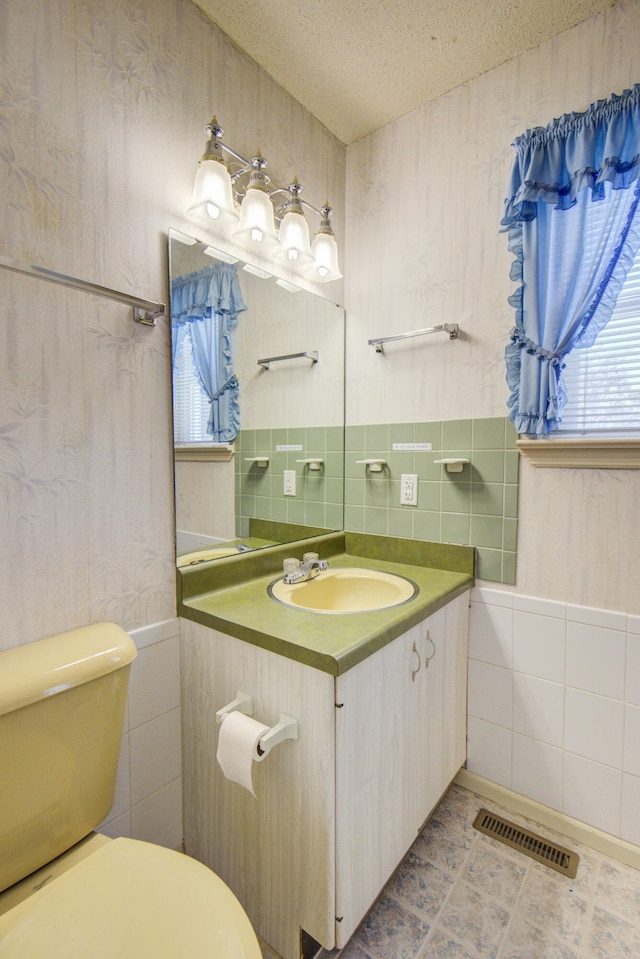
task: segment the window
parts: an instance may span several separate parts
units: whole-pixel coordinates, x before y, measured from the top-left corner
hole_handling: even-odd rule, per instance
[[[174,434],[174,445],[210,445],[212,441],[207,429],[210,405],[207,397],[199,382],[195,370],[190,336],[183,336],[179,354],[176,358],[173,374]]]
[[[608,433],[640,435],[640,256],[637,256],[627,276],[607,326],[601,331],[592,346],[587,349],[575,349],[565,358],[566,366],[563,377],[568,399],[562,411],[562,421],[556,434],[578,436]]]
[[[640,366],[630,344],[640,344],[637,328],[640,248],[640,84],[631,89],[595,103],[584,113],[564,114],[547,125],[529,130],[513,142],[516,152],[501,225],[508,234],[510,251],[515,255],[510,277],[520,284],[509,300],[515,311],[515,321],[505,353],[510,415],[518,433],[539,438],[567,431],[583,436],[594,431],[640,429],[638,385]]]
[[[210,447],[231,444],[237,435],[240,423],[239,391],[238,380],[233,368],[233,335],[240,313],[246,310],[237,275],[237,265],[217,261],[194,272],[181,274],[171,280],[172,359],[174,390],[174,441],[176,445],[205,444]]]

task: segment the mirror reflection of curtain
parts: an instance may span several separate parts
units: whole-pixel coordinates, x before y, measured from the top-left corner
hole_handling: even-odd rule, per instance
[[[207,432],[215,443],[230,443],[236,438],[240,424],[239,389],[238,380],[233,368],[232,334],[237,325],[239,313],[247,309],[241,291],[236,264],[217,262],[192,273],[179,276],[171,280],[172,361],[175,370],[180,360],[185,337],[189,337],[195,375],[210,404]]]

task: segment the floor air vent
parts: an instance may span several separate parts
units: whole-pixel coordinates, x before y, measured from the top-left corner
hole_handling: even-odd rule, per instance
[[[558,845],[554,845],[535,833],[525,830],[485,809],[481,809],[473,823],[474,828],[513,848],[517,849],[535,860],[546,865],[569,878],[576,878],[579,857],[576,853]]]

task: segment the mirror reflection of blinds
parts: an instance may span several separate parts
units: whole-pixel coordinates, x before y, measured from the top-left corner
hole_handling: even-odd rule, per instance
[[[209,415],[209,403],[195,372],[190,335],[184,335],[173,373],[174,433],[175,445],[211,443],[211,437],[206,431]]]
[[[640,434],[640,252],[628,274],[609,322],[589,349],[574,349],[567,357],[563,381],[570,397],[562,411],[562,424],[557,432],[581,435],[606,431],[618,433],[631,432]]]

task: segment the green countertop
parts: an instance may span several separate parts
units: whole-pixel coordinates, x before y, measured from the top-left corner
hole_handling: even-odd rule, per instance
[[[179,615],[333,675],[342,674],[468,589],[473,585],[474,551],[472,547],[445,546],[395,538],[344,533],[335,533],[292,544],[219,560],[204,567],[179,571]],[[282,558],[290,555],[298,557],[313,548],[333,567],[359,567],[396,573],[414,581],[419,588],[418,596],[403,605],[371,612],[328,614],[291,608],[276,601],[267,594],[267,586],[282,575]]]
[[[213,562],[225,557],[215,556],[206,559],[197,559],[199,553],[203,554],[214,551],[224,549],[236,549],[240,546],[245,547],[245,550],[239,550],[240,553],[251,550],[260,549],[277,544],[272,540],[264,539],[256,537],[245,537],[237,539],[225,541],[221,541],[209,546],[205,545],[196,546],[181,550],[177,556],[178,566],[181,557],[185,555],[194,555],[194,560],[186,565],[195,565],[201,562]]]

